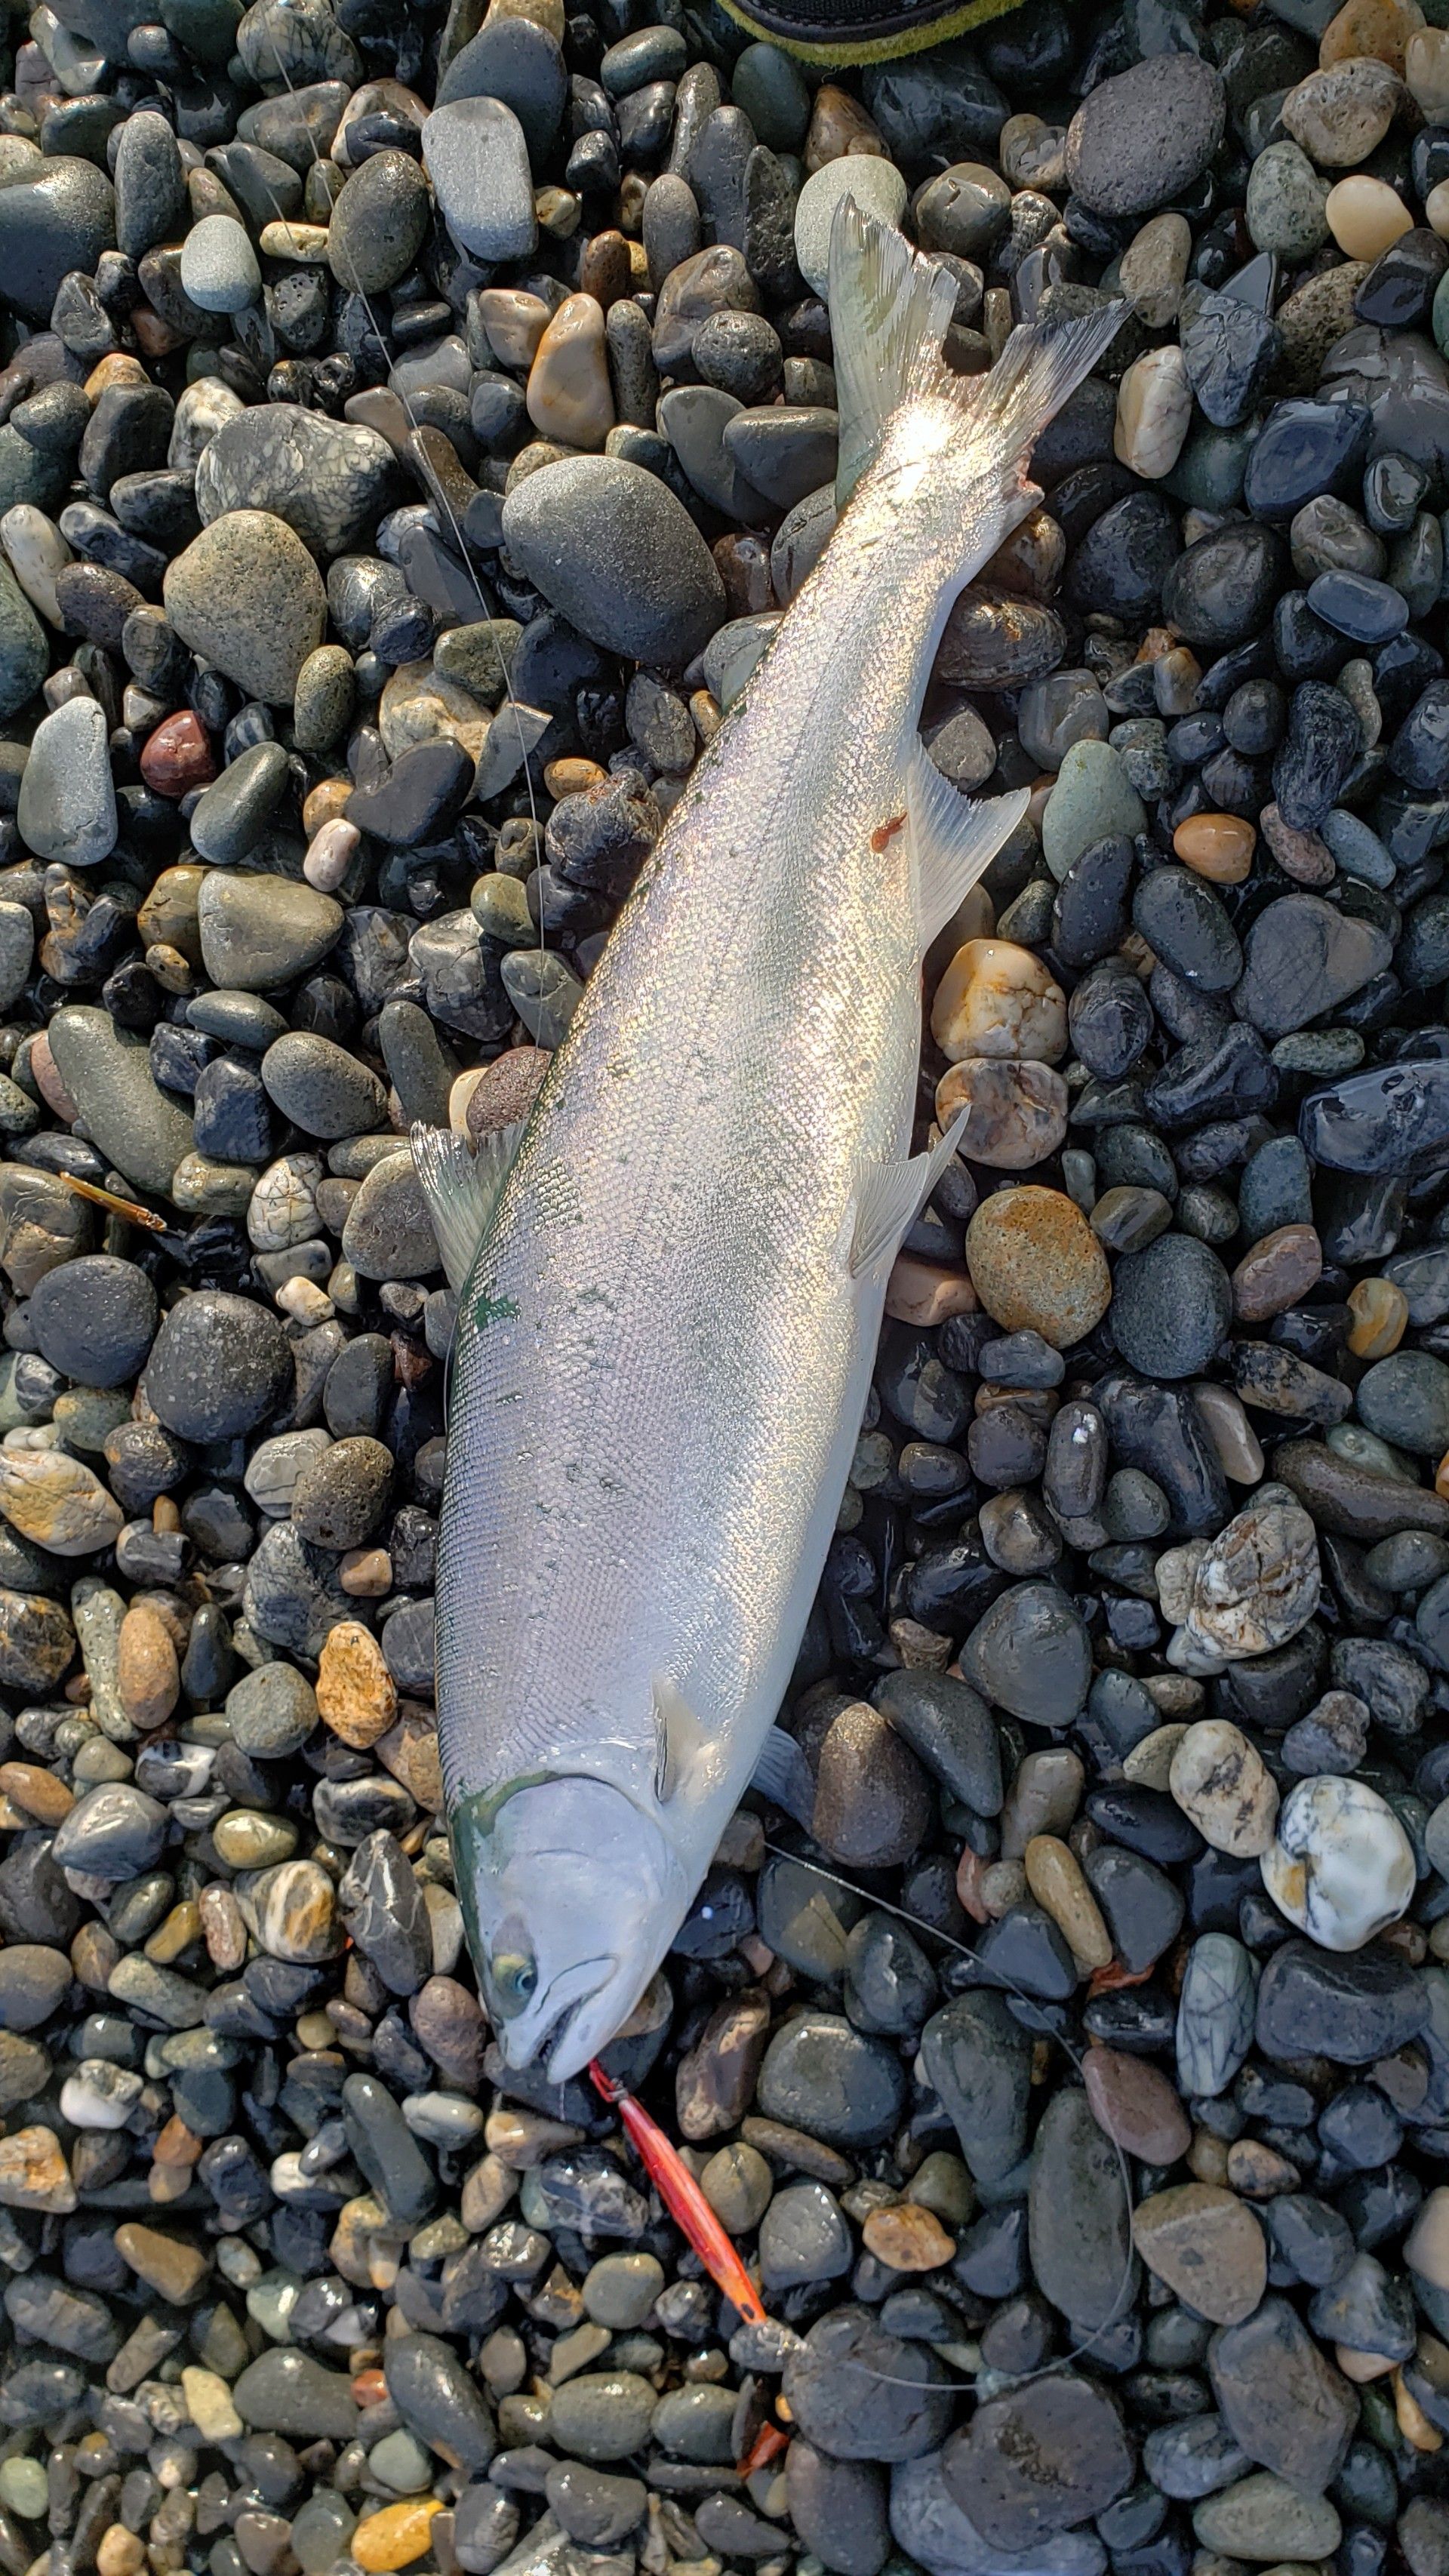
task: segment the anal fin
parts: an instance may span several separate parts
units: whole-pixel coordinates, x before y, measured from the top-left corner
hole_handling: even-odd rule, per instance
[[[522,1121],[484,1138],[475,1151],[448,1130],[419,1122],[411,1127],[409,1139],[415,1168],[431,1218],[442,1264],[450,1287],[460,1293],[503,1190],[525,1129]]]
[[[864,1277],[895,1257],[902,1238],[959,1146],[970,1114],[967,1105],[932,1150],[898,1162],[872,1164],[865,1169],[857,1192],[854,1231],[848,1265],[853,1276]]]
[[[923,744],[917,746],[912,758],[906,797],[911,849],[912,891],[918,944],[922,955],[952,916],[1025,814],[1030,797],[1026,788],[981,802],[964,796],[937,770]]]

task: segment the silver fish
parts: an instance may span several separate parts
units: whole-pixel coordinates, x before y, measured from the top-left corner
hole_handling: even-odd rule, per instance
[[[509,2064],[544,2054],[556,2083],[582,2068],[626,2021],[670,1946],[768,1743],[830,1542],[861,1421],[894,1252],[961,1131],[912,1158],[923,956],[1024,812],[1024,794],[972,805],[935,771],[917,735],[925,682],[954,596],[1039,497],[1024,475],[1034,437],[1108,345],[1118,309],[1056,332],[1018,331],[989,377],[957,379],[939,356],[955,285],[845,199],[832,232],[830,287],[842,434],[840,525],[750,683],[694,772],[602,955],[511,1161],[422,1128],[413,1147],[458,1303],[437,1592],[437,1683],[442,1760],[458,1885],[486,2003]]]

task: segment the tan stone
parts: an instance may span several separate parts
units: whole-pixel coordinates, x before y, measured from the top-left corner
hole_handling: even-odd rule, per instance
[[[1330,189],[1323,212],[1335,241],[1348,259],[1373,261],[1413,226],[1412,213],[1390,185],[1363,172],[1356,172]]]
[[[988,1313],[1007,1331],[1034,1329],[1057,1349],[1066,1349],[1090,1332],[1105,1312],[1111,1297],[1111,1279],[1104,1253],[1081,1210],[1064,1193],[1034,1184],[997,1192],[983,1202],[971,1220],[966,1243],[967,1260],[976,1291]]]
[[[113,1545],[125,1521],[120,1507],[95,1474],[78,1459],[60,1451],[0,1450],[0,1512],[22,1535],[66,1558],[89,1554]]]
[[[1192,230],[1183,214],[1170,211],[1152,217],[1135,236],[1120,259],[1118,283],[1141,321],[1150,329],[1166,328],[1176,317],[1192,249]]]
[[[376,1741],[375,1750],[383,1766],[405,1787],[418,1805],[434,1815],[442,1811],[443,1787],[437,1724],[433,1712],[419,1704],[402,1702],[397,1723]]]
[[[117,1692],[123,1711],[139,1731],[147,1733],[162,1724],[174,1712],[180,1692],[180,1673],[175,1645],[159,1612],[152,1606],[132,1603],[121,1623],[117,1649]]]
[[[138,2576],[146,2563],[145,2543],[121,2523],[113,2523],[104,2532],[98,2545],[96,2563],[98,2576]]]
[[[1153,2274],[1200,2314],[1223,2326],[1238,2323],[1251,2314],[1262,2297],[1267,2282],[1267,2253],[1262,2227],[1245,2204],[1227,2189],[1197,2182],[1171,2187],[1142,2201],[1133,2213],[1132,2232],[1137,2252]]]
[[[1026,1881],[1032,1895],[1061,1931],[1080,1967],[1088,1971],[1109,1965],[1113,1954],[1111,1936],[1078,1860],[1068,1844],[1055,1835],[1034,1835],[1027,1843],[1023,1857]]]
[[[932,2211],[921,2205],[905,2202],[876,2209],[866,2217],[862,2231],[866,2250],[892,2270],[901,2273],[931,2272],[950,2260],[956,2250],[955,2241]]]
[[[970,1113],[962,1148],[974,1162],[1010,1172],[1029,1170],[1055,1153],[1066,1139],[1069,1100],[1064,1080],[1053,1068],[1041,1062],[972,1055],[951,1066],[936,1088],[935,1119],[945,1133],[965,1107]]]
[[[1415,0],[1346,0],[1320,38],[1319,59],[1321,69],[1355,56],[1373,56],[1386,63],[1395,74],[1403,78],[1406,66],[1406,49],[1415,32],[1425,25],[1424,13]]]
[[[19,2129],[0,2141],[0,2203],[10,2207],[66,2214],[77,2209],[77,2196],[65,2155],[54,2132],[47,2126],[38,2125]]]
[[[1193,1400],[1219,1462],[1228,1480],[1245,1485],[1257,1484],[1264,1472],[1264,1454],[1241,1400],[1233,1390],[1205,1380],[1193,1386]]]
[[[577,293],[567,298],[550,320],[540,340],[528,377],[526,398],[529,417],[541,434],[581,450],[600,449],[615,421],[602,308],[593,296]]]
[[[115,2229],[115,2245],[132,2271],[165,2301],[185,2303],[195,2296],[210,2271],[210,2256],[197,2245],[135,2221],[126,2221]]]
[[[895,1261],[887,1284],[885,1311],[889,1317],[931,1329],[951,1316],[977,1311],[978,1298],[968,1273],[912,1255],[900,1254]]]
[[[393,1727],[397,1714],[397,1690],[376,1638],[359,1622],[349,1620],[336,1624],[325,1637],[319,1664],[316,1689],[319,1714],[330,1731],[355,1750],[367,1750]]]
[[[1347,1346],[1356,1357],[1376,1361],[1397,1349],[1409,1321],[1408,1300],[1399,1285],[1379,1276],[1359,1279],[1349,1292],[1347,1302],[1352,1319]]]
[[[1113,448],[1118,461],[1145,479],[1159,479],[1172,471],[1181,453],[1192,418],[1193,394],[1181,348],[1174,341],[1145,351],[1125,370],[1119,386]]]
[[[216,2372],[193,2365],[181,2367],[181,2388],[191,2420],[207,2442],[218,2442],[240,2438],[245,2429],[232,2401],[227,2382]]]
[[[1368,157],[1384,138],[1404,98],[1403,86],[1386,65],[1369,57],[1355,57],[1311,73],[1286,94],[1281,111],[1284,128],[1321,168],[1353,168]],[[1411,84],[1413,47],[1424,43],[1427,30],[1410,40],[1407,62]],[[1377,254],[1352,250],[1350,257],[1370,257]],[[1403,230],[1412,226],[1412,218],[1405,209]]]
[[[541,299],[517,288],[487,287],[478,292],[478,315],[496,360],[504,367],[520,370],[530,368],[549,320],[548,307]]]
[[[201,956],[198,911],[200,887],[207,870],[199,866],[184,864],[163,869],[145,897],[137,917],[137,932],[145,944],[161,943],[177,948],[192,966],[200,966]]]
[[[1067,1048],[1066,996],[1034,952],[1009,941],[980,938],[968,940],[953,956],[937,988],[931,1010],[931,1031],[942,1052],[954,1063],[972,1057],[1027,1059],[1054,1064]]]
[[[26,1817],[44,1824],[59,1825],[75,1802],[74,1793],[59,1777],[41,1764],[17,1760],[0,1764],[0,1791],[26,1813]]]
[[[1173,852],[1196,873],[1212,882],[1234,884],[1242,882],[1249,875],[1257,836],[1253,824],[1237,816],[1203,812],[1186,820],[1174,833]]]
[[[1410,93],[1428,121],[1438,124],[1449,110],[1449,32],[1437,26],[1425,26],[1410,34],[1405,45],[1404,77]]]
[[[880,157],[888,157],[887,147],[878,127],[853,95],[836,84],[826,80],[817,88],[805,142],[804,158],[806,171],[809,176],[832,160],[861,151]]]
[[[1259,1857],[1272,1842],[1279,1804],[1277,1788],[1258,1751],[1241,1731],[1228,1720],[1208,1719],[1187,1727],[1172,1758],[1168,1780],[1172,1797],[1212,1847],[1239,1858]]]
[[[1187,1731],[1187,1722],[1174,1720],[1155,1729],[1135,1745],[1125,1757],[1122,1765],[1124,1775],[1134,1786],[1145,1787],[1161,1793],[1169,1793],[1172,1761]]]

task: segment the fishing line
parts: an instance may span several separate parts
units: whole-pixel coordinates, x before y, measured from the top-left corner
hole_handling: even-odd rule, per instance
[[[440,502],[449,524],[463,569],[474,586],[484,621],[493,622],[494,612],[444,483],[438,478],[437,493],[427,492],[428,503]],[[500,649],[499,656],[506,695],[523,761],[523,774],[540,869],[542,845],[532,771],[533,753],[524,744],[519,702],[514,691],[510,671]],[[281,53],[275,25],[269,21],[267,32],[277,69],[300,119],[315,168],[322,162],[322,156]],[[349,290],[359,298],[380,351],[387,357],[388,343],[370,298],[357,276],[355,263],[349,263],[353,272]],[[389,361],[387,389],[396,393],[415,437],[422,428],[405,384],[392,385],[397,362]],[[537,952],[541,962],[547,954],[545,900],[540,887]],[[264,174],[260,175],[284,232],[292,228]],[[328,201],[329,264],[333,203]],[[347,286],[347,279],[338,277],[338,283]]]
[[[1129,2304],[1134,2258],[1129,2222],[1135,2205],[1127,2156],[1119,2141],[1105,2132],[1116,2155],[1128,2214],[1128,2250],[1117,2294],[1107,2318],[1091,2335],[1034,2370],[1018,2374],[992,2374],[1007,2387],[1019,2387],[1068,2367],[1072,2362],[1090,2354]],[[889,1914],[979,1965],[978,1954],[955,1936],[896,1903],[874,1895],[840,1873],[764,1837],[764,1848],[771,1853],[861,1898],[869,1907]],[[853,2358],[839,2366],[861,2372],[885,2384],[927,2392],[938,2383],[901,2379]],[[992,1965],[989,1976],[1035,2012],[1041,2011],[1042,1998],[1034,1997],[1001,1970]],[[1061,2048],[1085,2082],[1084,2059],[1062,2033],[1041,2033]]]

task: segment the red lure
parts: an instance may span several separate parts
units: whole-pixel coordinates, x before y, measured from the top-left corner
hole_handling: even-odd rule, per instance
[[[637,2099],[593,2060],[587,2072],[602,2098],[617,2111],[624,2129],[666,2208],[716,2283],[747,2323],[765,2324],[766,2313],[738,2252],[675,2148]]]

